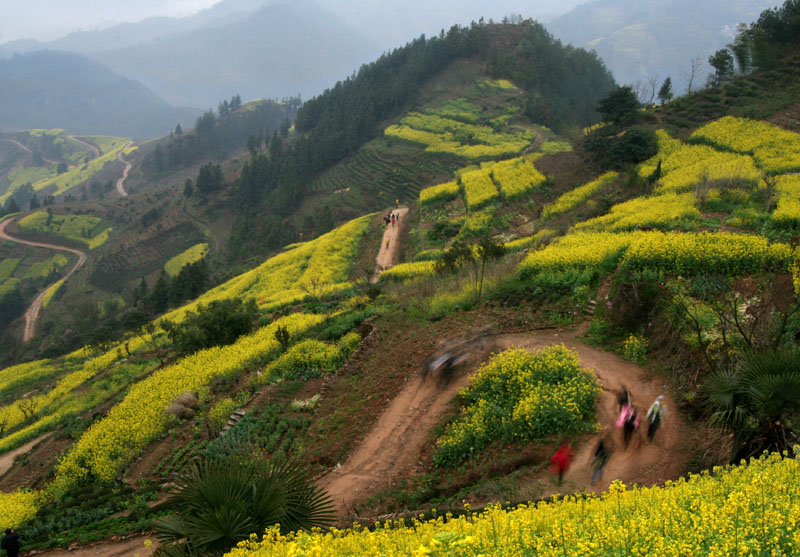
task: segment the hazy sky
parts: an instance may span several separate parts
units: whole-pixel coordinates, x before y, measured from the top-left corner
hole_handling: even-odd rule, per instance
[[[113,23],[138,21],[145,18],[158,15],[175,16],[189,15],[214,4],[219,0],[0,0],[0,43],[21,38],[33,38],[41,40],[53,40],[77,29],[89,29],[106,26]]]

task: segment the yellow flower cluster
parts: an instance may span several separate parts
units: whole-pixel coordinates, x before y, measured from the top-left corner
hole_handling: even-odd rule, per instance
[[[492,176],[495,182],[499,187],[502,194],[505,198],[510,200],[528,193],[537,187],[544,185],[547,179],[534,165],[529,158],[522,157],[499,162],[491,166],[491,170]]]
[[[330,344],[314,339],[305,339],[292,346],[289,350],[267,365],[262,373],[254,379],[256,385],[274,383],[286,379],[307,379],[320,376],[326,373],[336,371],[339,367],[359,344],[361,339],[359,333],[351,332],[346,335],[336,344]]]
[[[21,231],[26,232],[54,235],[85,244],[90,249],[94,249],[100,246],[107,240],[111,227],[103,222],[100,218],[84,215],[65,215],[49,214],[42,209],[20,220],[19,225]]]
[[[542,250],[531,253],[520,263],[520,270],[525,274],[535,274],[545,272],[558,272],[575,269],[598,269],[605,265],[616,265],[616,263],[634,239],[645,233],[641,232],[621,233],[599,232],[597,233],[577,233],[568,235],[558,239]]]
[[[557,232],[550,229],[542,229],[533,235],[509,241],[504,243],[505,251],[511,253],[520,251],[527,248],[536,247],[548,241],[557,236]]]
[[[752,157],[735,153],[721,152],[707,145],[689,145],[671,137],[662,130],[657,130],[657,138],[660,152],[639,167],[639,175],[644,178],[651,176],[655,171],[659,162],[661,162],[661,174],[656,191],[662,193],[670,191],[675,192],[685,191],[704,181],[712,183],[718,181],[740,181],[755,184],[759,181],[761,174]]]
[[[279,347],[275,334],[277,327],[286,327],[293,336],[326,319],[321,315],[291,314],[270,324],[228,346],[211,348],[200,351],[158,371],[132,387],[124,400],[112,408],[105,418],[93,425],[73,446],[57,467],[56,476],[48,488],[53,493],[62,493],[76,482],[90,478],[110,482],[124,465],[166,429],[169,419],[166,409],[183,392],[193,392],[217,378],[232,376],[250,366],[260,363]]]
[[[37,502],[37,493],[32,491],[25,490],[8,493],[0,492],[0,530],[3,531],[7,528],[16,528],[21,524],[35,516],[38,507]]]
[[[459,233],[462,236],[472,237],[481,235],[490,230],[494,222],[495,212],[490,208],[482,211],[474,212],[468,215]]]
[[[604,174],[595,180],[586,184],[573,189],[559,197],[554,203],[546,205],[543,209],[542,214],[542,218],[551,218],[562,214],[572,210],[584,203],[594,195],[613,183],[618,178],[618,173],[612,171]]]
[[[482,109],[466,100],[467,99],[455,99],[446,101],[441,107],[426,110],[426,113],[469,123],[478,123],[482,118]]]
[[[422,189],[420,192],[420,206],[425,207],[436,203],[449,201],[456,198],[460,195],[460,187],[457,182],[449,182],[437,185]]]
[[[481,555],[535,555],[545,557],[627,555],[656,555],[674,557],[689,555],[727,556],[794,555],[800,551],[800,463],[796,458],[773,455],[734,467],[720,468],[658,487],[629,489],[618,481],[599,497],[574,495],[562,500],[523,505],[509,511],[493,506],[478,514],[377,524],[374,530],[359,528],[310,533],[300,532],[281,535],[277,527],[267,531],[261,540],[253,539],[244,542],[228,553],[228,557],[263,557],[275,555],[353,556],[360,555],[379,555],[389,557],[404,555],[476,556]]]
[[[66,256],[60,253],[58,253],[44,261],[35,263],[29,267],[24,276],[24,278],[29,279],[46,278],[57,272],[68,264],[68,260]]]
[[[303,287],[314,282],[324,288],[326,295],[348,287],[348,272],[373,215],[368,215],[349,222],[314,240],[296,245],[269,259],[259,266],[228,281],[208,291],[193,302],[166,315],[166,319],[179,322],[188,310],[196,311],[198,304],[208,305],[212,301],[237,297],[256,299],[262,308],[269,309],[304,299],[308,294]]]
[[[42,307],[46,309],[49,305],[54,297],[58,292],[63,285],[65,281],[62,279],[53,284],[46,292],[42,302]]]
[[[621,263],[631,269],[659,269],[679,275],[690,275],[707,272],[737,275],[762,272],[766,270],[788,271],[792,261],[791,248],[785,244],[770,244],[767,238],[753,235],[703,232],[698,234],[652,232],[644,235],[632,242]]]
[[[638,226],[671,229],[679,227],[692,228],[703,218],[696,205],[696,197],[694,193],[671,193],[637,198],[612,206],[608,214],[575,224],[574,229],[578,231],[601,230],[617,231],[634,229]]]
[[[800,227],[800,175],[785,175],[777,177],[775,189],[778,197],[777,205],[772,215],[773,221],[780,226],[788,228],[795,228]]]
[[[491,169],[481,169],[463,173],[460,178],[464,189],[467,206],[471,210],[477,209],[497,199],[499,195],[497,188],[491,178]]]
[[[404,125],[391,125],[384,130],[385,135],[425,145],[428,152],[434,152],[451,153],[472,160],[482,160],[502,157],[517,154],[530,145],[531,139],[527,134],[496,134],[491,143],[479,143],[473,144],[463,143],[450,132],[446,132],[441,134],[417,129]]]
[[[426,260],[413,262],[403,263],[394,266],[382,272],[380,276],[380,281],[387,281],[400,282],[414,278],[434,274],[434,261]]]
[[[207,255],[209,248],[209,243],[199,243],[189,248],[183,252],[173,257],[167,261],[164,267],[168,275],[175,277],[185,265],[197,262],[202,259]]]
[[[708,143],[735,152],[752,154],[760,167],[769,174],[776,174],[800,170],[800,135],[766,122],[730,116],[726,116],[696,130],[691,136],[692,140]]]
[[[458,418],[450,424],[437,442],[434,463],[447,466],[455,465],[495,440],[503,439],[507,440],[537,438],[556,433],[574,433],[591,425],[595,411],[595,399],[599,389],[593,372],[581,368],[576,354],[560,344],[532,353],[520,348],[513,348],[496,355],[487,363],[481,366],[468,385],[460,394],[467,404]]]

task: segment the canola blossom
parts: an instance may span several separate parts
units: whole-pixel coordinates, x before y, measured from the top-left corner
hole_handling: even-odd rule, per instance
[[[420,206],[425,207],[438,203],[450,201],[459,197],[461,193],[460,186],[455,182],[449,182],[437,185],[422,189],[420,192]]]
[[[49,306],[53,299],[65,282],[62,278],[52,285],[46,292],[42,302],[42,307],[46,309]]]
[[[792,172],[800,170],[800,135],[766,122],[730,116],[725,116],[698,129],[691,136],[692,140],[706,143],[735,152],[752,154],[760,168],[769,174]]]
[[[618,178],[618,173],[611,171],[586,184],[573,189],[559,197],[554,203],[546,205],[543,209],[542,214],[542,218],[546,219],[554,217],[570,211],[583,204],[593,196],[612,184]]]
[[[50,214],[42,209],[20,220],[18,224],[22,232],[46,234],[64,238],[84,244],[92,250],[105,243],[112,228],[99,218],[86,215],[64,215]]]
[[[181,393],[192,392],[218,378],[230,377],[247,368],[260,363],[280,347],[274,333],[278,327],[286,327],[293,336],[325,320],[325,315],[290,314],[227,346],[210,348],[200,351],[158,371],[132,387],[124,400],[112,408],[104,418],[89,428],[57,465],[55,478],[48,488],[51,493],[62,493],[77,482],[93,479],[108,482],[143,449],[163,432],[169,423],[168,407]]]
[[[521,157],[499,162],[491,166],[491,173],[495,183],[498,185],[503,196],[508,200],[512,200],[530,192],[535,188],[541,187],[546,183],[547,179],[534,165],[529,158]]]
[[[595,413],[595,399],[600,390],[593,372],[581,367],[576,354],[561,344],[532,353],[522,348],[508,349],[492,357],[490,361],[480,367],[468,386],[459,393],[466,404],[458,418],[446,427],[444,434],[437,440],[434,461],[439,466],[455,466],[490,443],[497,440],[513,441],[523,439],[534,439],[558,433],[577,433],[592,427]]]
[[[3,532],[6,528],[15,528],[34,517],[38,508],[37,501],[38,493],[27,490],[22,490],[9,493],[0,492],[0,528]]]
[[[668,194],[637,198],[612,206],[606,215],[587,220],[574,225],[574,229],[579,231],[598,230],[618,231],[627,230],[632,230],[638,227],[649,227],[666,229],[685,228],[691,229],[701,222],[702,216],[696,205],[697,200],[694,193],[666,193]]]
[[[520,271],[525,275],[536,274],[546,272],[561,272],[571,270],[596,270],[604,266],[615,266],[633,240],[645,232],[619,233],[599,232],[597,233],[576,233],[559,238],[542,250],[530,253],[520,264]]]
[[[173,277],[176,276],[185,265],[194,263],[204,258],[207,254],[209,250],[209,243],[199,243],[189,248],[183,252],[171,258],[165,263],[164,268],[168,275]]]
[[[262,373],[255,378],[254,384],[265,384],[274,383],[287,379],[307,379],[321,376],[326,373],[333,372],[345,361],[361,341],[361,336],[354,331],[346,335],[336,344],[330,344],[314,339],[305,339],[292,346],[283,354],[267,365]]]
[[[491,178],[491,169],[480,169],[463,173],[460,178],[464,189],[467,206],[471,210],[478,209],[498,199],[499,195],[497,188]]]
[[[323,284],[329,293],[341,290],[349,286],[348,273],[373,215],[368,215],[349,222],[311,241],[298,244],[269,259],[259,266],[228,281],[208,291],[191,303],[166,314],[163,318],[180,322],[187,311],[196,311],[198,304],[208,305],[212,301],[237,297],[257,299],[261,308],[267,310],[304,299],[309,295],[302,287],[312,282]]]
[[[542,229],[533,235],[512,240],[504,243],[504,248],[507,253],[512,253],[535,247],[548,242],[559,234],[555,230],[547,229]]]
[[[411,555],[424,556],[535,555],[545,557],[627,555],[654,555],[674,557],[689,555],[727,556],[796,555],[800,552],[800,463],[796,457],[773,454],[740,465],[721,468],[666,483],[663,487],[629,488],[617,480],[600,496],[568,496],[564,499],[525,504],[509,510],[491,506],[482,512],[454,518],[448,516],[417,520],[388,522],[376,525],[374,531],[361,528],[281,535],[277,527],[269,530],[260,540],[256,534],[228,553],[227,557],[301,556]]]
[[[776,207],[772,214],[772,219],[778,226],[786,228],[796,228],[800,227],[800,176],[796,175],[785,175],[777,177],[775,186],[775,190],[778,199]]]
[[[788,271],[792,261],[792,252],[790,246],[781,243],[770,244],[766,237],[742,234],[704,232],[699,234],[650,232],[632,242],[623,259],[622,264],[631,269],[659,269],[676,275],[691,275],[708,272],[738,275],[768,271]]]
[[[430,260],[425,260],[416,262],[402,263],[381,272],[380,277],[381,281],[401,282],[410,279],[434,274],[434,261]]]

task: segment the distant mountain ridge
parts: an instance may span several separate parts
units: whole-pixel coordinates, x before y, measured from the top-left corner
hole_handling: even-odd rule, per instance
[[[126,136],[136,138],[143,138],[165,135],[178,122],[191,123],[201,111],[194,109],[176,109],[139,83],[121,76],[106,66],[78,54],[52,51],[42,51],[26,54],[19,54],[7,59],[0,59],[0,132],[33,128],[63,128],[75,133]]]
[[[581,5],[548,23],[547,28],[558,38],[575,46],[593,48],[604,61],[618,82],[630,84],[653,77],[661,81],[670,75],[675,86],[683,92],[686,85],[686,75],[693,59],[699,59],[703,68],[693,84],[695,88],[705,84],[705,77],[710,69],[706,62],[708,57],[731,41],[737,24],[754,20],[763,10],[779,2],[766,0],[604,0],[596,0]]]

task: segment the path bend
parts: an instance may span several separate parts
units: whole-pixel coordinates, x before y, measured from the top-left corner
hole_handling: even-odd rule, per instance
[[[23,239],[9,235],[6,231],[6,226],[16,219],[10,219],[0,223],[0,239],[4,239],[31,246],[67,252],[74,254],[78,256],[78,260],[68,273],[59,280],[68,280],[80,267],[84,265],[87,259],[85,252],[79,250],[58,245],[32,241]],[[25,313],[25,324],[23,338],[24,343],[28,342],[36,335],[36,327],[40,316],[44,298],[47,292],[55,283],[53,283],[39,293]]]
[[[123,152],[133,145],[133,141],[129,141],[121,150],[117,152],[116,159],[125,165],[122,177],[117,180],[116,184],[116,188],[121,197],[126,197],[128,195],[123,186],[132,167],[131,163],[123,158]]]

